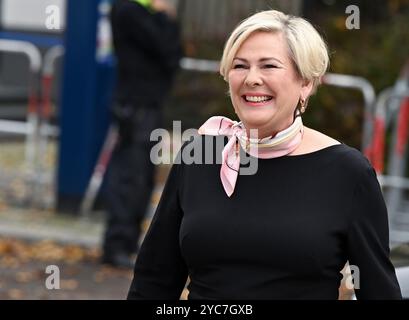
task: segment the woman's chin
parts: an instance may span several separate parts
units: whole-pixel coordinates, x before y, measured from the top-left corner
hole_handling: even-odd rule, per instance
[[[261,108],[259,109],[253,108],[255,109],[247,110],[240,110],[243,111],[239,113],[241,121],[246,124],[253,127],[259,127],[267,124],[268,121],[269,123],[276,113],[275,110],[267,109],[262,110]]]
[[[265,128],[269,124],[265,121],[265,117],[264,119],[253,119],[246,121],[247,120],[242,120],[244,124],[244,126],[248,129],[258,130],[259,129]]]
[[[262,127],[267,125],[270,121],[266,121],[267,118],[266,115],[260,115],[262,114],[258,115],[253,115],[250,117],[244,117],[240,120],[245,124],[246,127],[257,128]]]

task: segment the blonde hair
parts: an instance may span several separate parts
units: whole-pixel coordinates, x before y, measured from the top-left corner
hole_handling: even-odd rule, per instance
[[[325,73],[329,64],[329,59],[327,46],[322,38],[315,28],[307,21],[299,17],[291,16],[275,10],[269,10],[257,13],[242,21],[235,29],[230,36],[226,43],[220,65],[220,73],[224,78],[227,81],[229,71],[231,70],[233,60],[242,43],[252,34],[257,31],[272,32],[281,32],[286,40],[289,48],[289,55],[293,62],[297,71],[302,78],[313,83],[313,92],[320,83],[321,78]]]

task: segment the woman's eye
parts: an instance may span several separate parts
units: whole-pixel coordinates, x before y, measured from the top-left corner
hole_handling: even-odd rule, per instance
[[[235,69],[240,69],[245,68],[245,65],[243,64],[237,64],[232,67]]]
[[[268,68],[278,68],[278,66],[271,64],[267,64],[263,67]]]

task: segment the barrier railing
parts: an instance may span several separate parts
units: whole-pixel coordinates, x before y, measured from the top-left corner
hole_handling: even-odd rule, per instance
[[[403,68],[400,76],[394,86],[384,90],[379,94],[375,108],[374,153],[374,167],[377,172],[380,184],[385,188],[384,192],[389,214],[390,236],[391,244],[409,241],[409,216],[408,203],[405,202],[404,191],[409,189],[409,179],[405,177],[406,165],[408,148],[409,100],[409,61]],[[390,127],[392,128],[391,142],[389,148],[388,166],[386,174],[384,174],[386,147],[385,141],[387,132]]]
[[[56,45],[58,46],[51,47],[46,53],[44,57],[44,64],[42,70],[42,108],[41,112],[43,124],[48,124],[51,115],[52,109],[52,86],[55,73],[55,64],[57,59],[61,58],[64,54],[64,48],[60,45]]]
[[[26,135],[25,150],[24,171],[25,183],[29,190],[35,190],[36,171],[35,166],[37,162],[38,150],[38,146],[40,137],[39,132],[39,120],[40,74],[42,59],[39,49],[29,42],[13,40],[0,39],[0,52],[23,55],[27,58],[29,63],[28,72],[28,102],[26,122],[10,121],[3,120],[0,124],[0,131],[8,133],[22,134]],[[33,202],[34,198],[32,192],[27,192],[26,201]]]
[[[322,81],[323,84],[345,88],[354,89],[361,91],[364,99],[364,105],[363,130],[362,139],[361,150],[371,162],[373,151],[372,153],[373,118],[376,96],[375,90],[368,80],[361,77],[350,75],[328,73],[323,76]]]
[[[29,84],[28,82],[29,91],[27,117],[27,126],[30,127],[26,130],[21,130],[21,123],[9,121],[0,123],[0,131],[4,132],[21,133],[26,134],[26,140],[25,161],[27,170],[31,173],[33,172],[33,164],[35,163],[36,155],[36,144],[38,143],[39,135],[39,122],[38,113],[39,93],[40,87],[39,80],[42,61],[40,51],[32,44],[28,42],[12,40],[0,39],[0,52],[8,52],[18,54],[22,54],[28,58],[29,64]]]
[[[52,112],[52,92],[57,60],[61,58],[64,54],[64,48],[60,45],[49,48],[44,56],[44,61],[41,76],[42,91],[40,115],[40,134],[41,138],[38,145],[39,155],[44,158],[47,154],[49,142],[49,138],[56,138],[59,134],[59,129],[55,126],[50,125],[50,123]],[[48,170],[44,167],[45,161],[43,160],[38,161],[38,172],[44,173],[49,171],[49,175],[38,176],[39,185],[35,194],[36,204],[51,207],[56,203],[55,185],[56,173],[54,168]],[[48,194],[50,198],[44,199],[44,195]],[[48,186],[49,192],[46,191]],[[54,134],[50,134],[51,131]]]
[[[203,72],[218,72],[220,64],[219,61],[202,59],[197,59],[185,57],[181,59],[180,64],[181,68],[185,70]]]
[[[57,58],[61,56],[62,48],[61,46],[51,48],[46,54],[43,60],[39,49],[31,43],[23,41],[0,39],[0,52],[24,55],[28,60],[29,64],[28,71],[28,103],[26,121],[17,121],[0,119],[0,132],[25,136],[25,146],[24,169],[23,178],[29,191],[27,194],[27,201],[34,205],[43,205],[45,195],[41,192],[44,185],[50,182],[45,174],[44,163],[44,157],[47,151],[48,137],[54,137],[58,136],[59,132],[58,128],[49,124],[49,118],[51,110],[51,85],[54,72],[54,63]]]

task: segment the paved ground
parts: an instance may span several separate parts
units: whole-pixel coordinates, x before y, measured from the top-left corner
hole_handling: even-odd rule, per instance
[[[0,299],[18,299],[51,300],[70,299],[74,300],[103,299],[125,299],[132,276],[132,271],[109,268],[98,263],[98,253],[92,249],[86,249],[76,246],[62,246],[49,241],[27,244],[15,239],[0,239],[3,249],[10,250],[7,254],[1,253],[0,268],[1,275],[0,286]],[[17,254],[15,250],[31,251],[22,247],[36,247],[40,256],[24,258],[20,251]],[[46,270],[49,265],[59,267],[55,269]],[[9,245],[3,245],[8,241]],[[57,277],[59,271],[59,281]]]
[[[0,215],[0,299],[125,299],[132,276],[132,271],[109,268],[99,263],[100,253],[100,240],[103,229],[102,220],[88,221],[82,220],[72,216],[59,216],[48,213],[29,210],[9,210],[6,215],[3,211]],[[59,289],[47,289],[46,285],[47,277],[51,276],[49,283],[56,285],[56,270],[60,275]],[[46,272],[49,265],[55,265],[59,270],[53,269]]]

